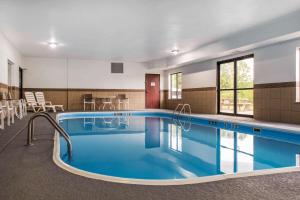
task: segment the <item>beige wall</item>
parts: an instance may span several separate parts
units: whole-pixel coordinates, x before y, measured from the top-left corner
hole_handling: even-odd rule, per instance
[[[216,88],[214,87],[209,87],[207,88],[199,88],[187,89],[183,89],[182,94],[182,99],[180,100],[168,99],[168,92],[166,89],[164,92],[164,100],[165,100],[164,104],[164,108],[174,110],[179,103],[186,103],[191,105],[192,111],[193,113],[208,114],[216,114],[217,112],[216,104],[217,100],[217,95]]]
[[[295,103],[296,95],[296,82],[288,82],[286,83],[264,84],[259,85],[255,85],[254,96],[254,118],[259,120],[279,122],[295,123],[300,124],[300,103]]]

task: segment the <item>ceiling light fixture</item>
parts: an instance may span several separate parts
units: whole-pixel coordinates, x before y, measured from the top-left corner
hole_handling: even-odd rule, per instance
[[[56,42],[50,42],[49,41],[48,46],[53,49],[57,47],[58,45],[58,43]]]
[[[174,55],[176,55],[180,52],[179,51],[178,49],[174,49],[170,52]]]

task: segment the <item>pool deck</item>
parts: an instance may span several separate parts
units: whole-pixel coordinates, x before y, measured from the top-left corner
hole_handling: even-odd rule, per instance
[[[124,200],[131,199],[144,200],[153,199],[157,200],[164,199],[181,200],[185,199],[192,200],[208,199],[211,200],[218,199],[243,200],[264,199],[268,200],[281,199],[300,199],[300,172],[287,173],[231,179],[213,182],[189,185],[173,186],[153,186],[131,185],[107,182],[99,180],[95,180],[72,174],[62,169],[55,164],[52,159],[53,147],[53,137],[54,129],[43,119],[39,119],[36,123],[36,132],[38,139],[32,147],[25,146],[27,129],[25,127],[29,116],[21,121],[17,119],[15,124],[4,131],[0,130],[0,200],[27,200],[46,199],[53,200],[60,199],[69,200],[85,199],[99,199],[103,200],[110,199],[116,200],[120,199]],[[200,115],[221,120],[230,120],[245,121],[255,123],[261,123],[255,120],[246,118],[238,118],[225,116],[211,115]],[[290,128],[296,131],[300,130],[300,125],[291,125],[276,123],[266,123],[273,127],[278,126],[285,128]],[[19,134],[14,138],[17,133]]]

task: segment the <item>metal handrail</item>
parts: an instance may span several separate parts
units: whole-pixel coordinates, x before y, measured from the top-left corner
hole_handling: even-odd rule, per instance
[[[177,111],[179,113],[177,114],[182,114],[182,113],[186,114],[186,106],[189,110],[189,115],[191,115],[191,108],[190,104],[178,104],[174,111],[173,112],[174,116]],[[179,108],[181,108],[180,112],[179,109]]]
[[[184,104],[178,104],[174,111],[173,112],[174,115],[177,111],[179,114],[179,109],[181,105],[183,109]]]
[[[189,111],[189,115],[191,115],[191,108],[190,104],[184,104],[180,112],[181,115],[184,110],[184,115],[186,112],[185,108],[188,107]]]
[[[70,137],[65,131],[51,116],[51,115],[45,112],[38,112],[40,113],[35,113],[30,119],[28,123],[28,130],[27,141],[27,145],[29,146],[33,145],[32,141],[34,140],[34,122],[35,118],[39,117],[43,117],[47,119],[51,124],[63,137],[66,141],[67,142],[68,150],[69,155],[71,155],[72,151],[72,146]]]

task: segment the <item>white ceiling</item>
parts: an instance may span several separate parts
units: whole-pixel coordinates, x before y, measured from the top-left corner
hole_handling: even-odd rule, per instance
[[[170,51],[177,46],[181,53],[188,52],[208,43],[218,40],[249,28],[254,27],[296,11],[300,10],[300,0],[294,0],[43,0],[0,0],[0,29],[13,44],[26,56],[83,58],[109,60],[145,62],[170,56]],[[47,47],[47,43],[52,37],[63,45],[54,50]]]

